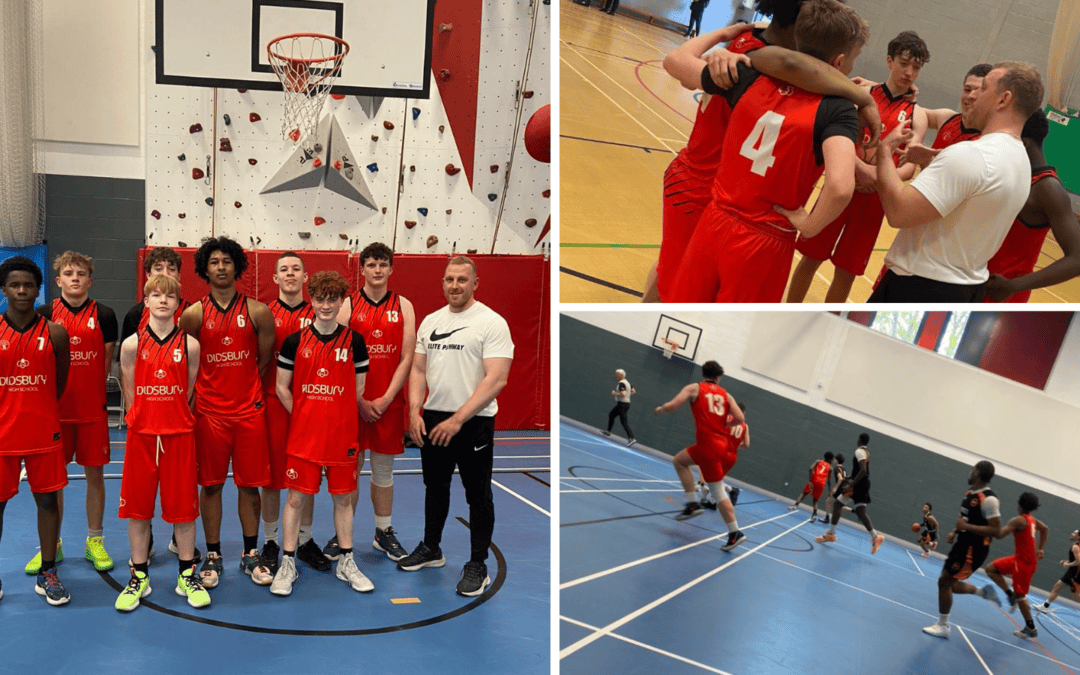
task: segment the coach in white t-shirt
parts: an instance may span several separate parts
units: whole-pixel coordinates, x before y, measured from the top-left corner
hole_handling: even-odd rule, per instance
[[[1037,70],[1028,63],[1000,62],[986,75],[970,114],[972,124],[983,132],[979,139],[947,146],[908,187],[903,184],[892,161],[885,161],[911,134],[900,126],[879,144],[877,168],[878,188],[889,225],[900,230],[885,258],[887,272],[867,302],[980,302],[988,275],[987,262],[997,251],[1027,199],[1031,181],[1031,165],[1020,136],[1027,118],[1042,105],[1043,85]]]
[[[507,383],[514,347],[506,320],[472,296],[479,283],[475,263],[464,255],[451,258],[443,276],[443,292],[449,305],[427,316],[419,326],[409,384],[410,436],[420,446],[425,492],[425,537],[411,554],[398,562],[399,569],[412,571],[446,564],[440,547],[442,532],[450,508],[450,491],[455,465],[459,471],[470,513],[471,558],[465,565],[456,592],[468,596],[480,595],[490,583],[485,562],[494,526],[494,511],[491,487],[495,415],[498,409],[496,397]]]

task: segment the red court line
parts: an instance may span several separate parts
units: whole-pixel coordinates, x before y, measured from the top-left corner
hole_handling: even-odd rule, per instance
[[[1057,659],[1057,657],[1052,654],[1037,640],[1033,639],[1029,641],[1035,644],[1051,659],[1058,665],[1071,675],[1075,675],[1075,673],[1064,664]],[[1009,614],[1005,612],[1003,608],[997,606],[997,609],[1019,629],[1021,628],[1020,624]]]
[[[684,115],[651,90],[648,86],[642,79],[639,73],[641,66],[656,63],[662,63],[662,60],[656,60],[642,61],[637,64],[634,71],[636,78],[640,85],[658,101],[676,114],[692,124],[694,121]]]

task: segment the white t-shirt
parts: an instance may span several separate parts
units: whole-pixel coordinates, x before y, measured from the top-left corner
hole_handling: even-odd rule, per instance
[[[491,358],[513,358],[514,347],[507,323],[502,317],[479,301],[463,312],[451,313],[448,305],[425,317],[418,328],[415,353],[426,355],[426,377],[428,388],[428,396],[424,405],[424,409],[452,413],[461,408],[473,393],[485,375],[483,360]],[[497,400],[493,401],[476,415],[485,417],[494,416],[498,411]]]
[[[631,399],[631,394],[632,388],[629,382],[624,377],[616,384],[616,392],[618,392],[616,399],[617,402],[630,403]]]
[[[1031,180],[1030,162],[1022,142],[1008,133],[993,133],[974,140],[946,147],[911,184],[944,216],[930,223],[898,231],[885,259],[886,266],[900,276],[914,275],[948,283],[971,285],[982,283],[989,278],[987,262],[996,253],[1028,197]]]

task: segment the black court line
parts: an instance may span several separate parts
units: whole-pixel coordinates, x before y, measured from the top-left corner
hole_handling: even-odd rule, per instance
[[[607,518],[594,520],[560,524],[560,527],[569,527],[602,523],[653,516],[663,515],[665,516],[680,513],[680,510],[660,512],[654,512]]]
[[[560,272],[565,273],[578,278],[639,298],[643,297],[643,293],[620,285],[616,284],[573,270],[560,266]]]
[[[629,61],[633,63],[637,63],[638,59],[605,51],[587,46],[566,41],[565,45],[581,50]]]
[[[527,471],[523,474],[542,484],[547,487],[550,487],[550,483],[547,482],[534,475],[530,472]]]
[[[559,138],[563,138],[582,141],[616,146],[642,150],[647,153],[658,152],[662,153],[675,154],[673,151],[665,148],[656,148],[645,146],[609,141],[591,138],[580,137],[569,135],[561,134]]]
[[[403,631],[428,626],[454,618],[474,609],[490,599],[501,589],[506,577],[506,561],[500,550],[492,542],[490,549],[495,557],[498,565],[498,573],[491,585],[482,595],[455,610],[423,620],[405,624],[365,629],[341,630],[306,630],[274,628],[251,626],[202,617],[163,607],[151,601],[141,600],[140,605],[167,615],[186,620],[222,628],[272,635],[321,636],[355,636],[381,634]],[[97,572],[118,593],[125,588],[106,572]],[[468,529],[470,524],[461,517],[455,518]]]

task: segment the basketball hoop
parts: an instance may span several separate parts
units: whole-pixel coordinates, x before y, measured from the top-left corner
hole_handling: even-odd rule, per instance
[[[317,128],[320,112],[326,97],[339,74],[344,57],[349,51],[349,44],[337,37],[315,33],[296,33],[272,39],[267,45],[268,60],[282,84],[285,97],[285,112],[282,124],[282,136],[297,142],[312,135]]]
[[[676,341],[665,338],[659,338],[665,344],[662,349],[664,358],[670,360],[677,349],[679,349],[679,345]]]

